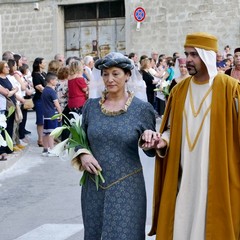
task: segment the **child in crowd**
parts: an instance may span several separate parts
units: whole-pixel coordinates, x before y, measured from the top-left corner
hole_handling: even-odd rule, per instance
[[[54,73],[49,72],[46,76],[45,80],[47,84],[43,91],[41,96],[42,100],[43,108],[44,123],[43,130],[43,144],[44,150],[43,148],[42,156],[49,156],[47,157],[55,156],[57,156],[50,151],[54,146],[54,139],[50,134],[57,126],[58,128],[58,121],[62,121],[61,120],[61,117],[59,120],[55,119],[56,120],[51,120],[51,117],[57,113],[62,113],[61,108],[58,99],[56,91],[54,90],[57,84],[58,80],[57,75]]]

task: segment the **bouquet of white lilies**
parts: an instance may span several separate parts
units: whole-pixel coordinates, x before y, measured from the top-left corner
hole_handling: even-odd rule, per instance
[[[65,140],[57,144],[51,151],[51,153],[55,153],[58,157],[67,152],[67,156],[69,160],[76,161],[76,158],[82,153],[86,153],[91,154],[91,152],[90,148],[88,144],[87,138],[85,133],[81,126],[81,116],[78,114],[74,112],[70,112],[73,116],[73,118],[69,120],[64,114],[58,114],[54,115],[51,119],[58,119],[61,115],[65,118],[66,118],[69,124],[64,125],[53,130],[50,135],[56,138],[60,136],[62,134],[63,130],[67,130],[66,129],[70,132],[70,137]],[[97,191],[99,187],[99,181],[105,182],[105,181],[101,173],[101,171],[98,171],[98,175],[95,175],[95,180]],[[90,173],[86,171],[84,171],[80,181],[80,185],[84,185],[86,181],[86,179]],[[75,149],[81,147],[76,152]],[[78,170],[81,170],[81,166],[80,169],[78,166]],[[77,161],[79,162],[78,158]]]
[[[4,114],[0,114],[0,146],[6,147],[6,146],[10,147],[8,148],[13,151],[13,143],[11,138],[8,133],[6,129],[7,125],[6,121],[7,121],[7,117],[8,117],[15,111],[15,108],[14,107],[10,107],[8,111],[8,116],[6,117]],[[5,136],[5,140],[3,137],[1,133],[2,133],[3,130]]]
[[[169,96],[169,89],[171,81],[169,81],[163,80],[165,81],[161,81],[159,85],[157,85],[157,86],[154,90],[154,91],[158,91],[162,92],[162,93],[166,96],[164,97]]]

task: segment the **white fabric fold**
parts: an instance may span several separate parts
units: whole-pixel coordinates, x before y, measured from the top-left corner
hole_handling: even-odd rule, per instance
[[[216,63],[216,52],[215,52],[211,50],[206,50],[199,48],[195,47],[195,48],[198,53],[200,57],[204,63],[208,71],[209,77],[209,85],[211,86],[215,77],[218,73]]]

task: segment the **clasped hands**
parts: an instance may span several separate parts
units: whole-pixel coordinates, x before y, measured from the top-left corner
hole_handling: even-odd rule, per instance
[[[161,138],[161,134],[157,132],[155,132],[151,130],[145,130],[142,135],[141,138],[143,139],[141,139],[143,143],[141,146],[143,149],[160,149],[166,147],[167,145],[166,141]]]

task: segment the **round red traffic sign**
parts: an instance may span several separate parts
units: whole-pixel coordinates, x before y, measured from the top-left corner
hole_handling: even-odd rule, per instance
[[[141,22],[145,19],[146,15],[146,13],[144,9],[144,8],[141,7],[137,7],[134,12],[134,17],[136,21]]]

